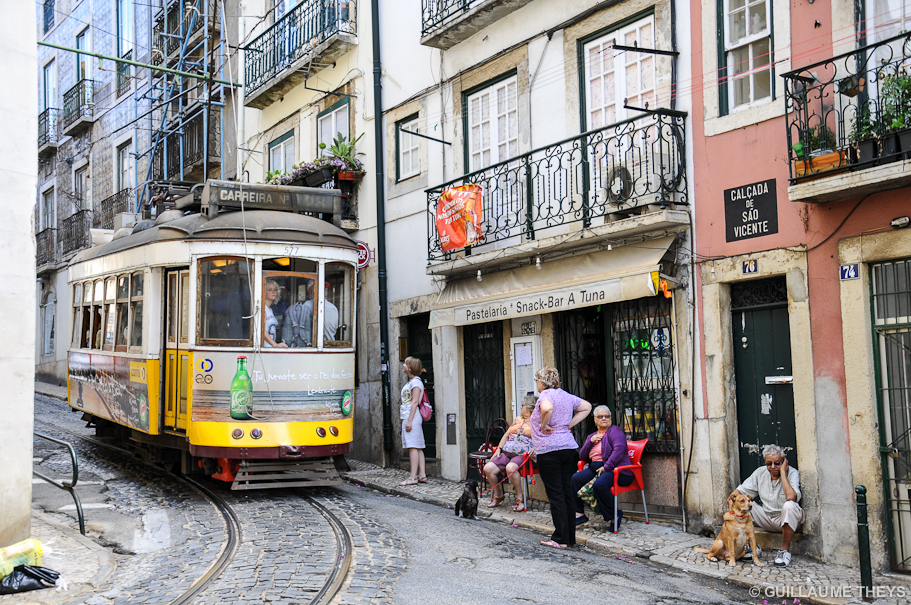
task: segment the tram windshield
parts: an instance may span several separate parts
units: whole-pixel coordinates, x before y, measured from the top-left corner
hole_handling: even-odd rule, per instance
[[[201,344],[218,344],[232,346],[252,344],[251,304],[250,281],[253,271],[253,263],[241,258],[223,257],[203,259],[199,263],[200,339]]]

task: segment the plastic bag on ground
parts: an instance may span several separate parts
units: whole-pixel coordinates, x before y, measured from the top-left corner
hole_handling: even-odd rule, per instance
[[[60,575],[59,573],[50,569],[36,566],[21,565],[14,568],[14,570],[0,581],[0,595],[25,592],[45,588],[54,587]]]
[[[40,566],[42,562],[43,549],[40,541],[30,538],[0,549],[0,578],[12,572],[15,567],[22,565],[27,565]]]

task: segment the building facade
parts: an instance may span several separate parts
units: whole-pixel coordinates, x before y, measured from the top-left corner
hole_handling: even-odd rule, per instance
[[[827,561],[857,566],[855,486],[864,485],[870,509],[870,538],[876,568],[911,571],[909,476],[909,300],[911,233],[908,229],[907,147],[898,147],[911,97],[907,94],[908,26],[911,2],[841,0],[811,3],[760,0],[753,2],[691,2],[694,57],[692,88],[696,220],[697,290],[703,392],[696,409],[694,464],[686,504],[698,522],[708,525],[717,515],[711,507],[762,462],[761,446],[773,442],[785,447],[790,464],[799,469],[806,520],[799,549]]]
[[[693,328],[688,110],[677,94],[688,52],[675,33],[682,19],[673,2],[636,1],[615,3],[526,1],[422,2],[410,0],[382,23],[388,254],[397,264],[389,279],[392,358],[421,357],[435,405],[435,419],[424,426],[430,467],[455,480],[475,471],[467,456],[485,441],[489,425],[497,418],[513,420],[525,395],[535,390],[534,371],[545,365],[558,367],[565,389],[597,405],[605,404],[631,440],[648,440],[645,460],[650,512],[681,518],[686,417],[692,407]],[[392,373],[392,392],[397,395],[406,378],[397,368]],[[593,429],[590,419],[578,429],[580,439]],[[394,419],[398,455],[401,420]]]

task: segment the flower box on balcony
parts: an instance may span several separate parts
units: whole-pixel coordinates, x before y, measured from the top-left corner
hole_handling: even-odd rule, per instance
[[[317,172],[312,172],[304,176],[304,179],[308,187],[318,187],[332,180],[333,176],[333,170],[327,166],[320,168]]]
[[[847,168],[847,159],[844,151],[831,151],[816,155],[807,159],[799,160],[795,163],[796,176],[800,177],[822,173],[831,174],[838,168]]]
[[[346,181],[351,181],[358,182],[362,180],[366,172],[362,171],[340,170],[337,175],[339,180]]]

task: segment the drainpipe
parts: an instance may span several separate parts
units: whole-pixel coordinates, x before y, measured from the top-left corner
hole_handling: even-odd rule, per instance
[[[378,283],[380,334],[380,353],[382,388],[383,422],[383,439],[384,449],[391,458],[393,446],[393,435],[390,396],[388,345],[389,340],[385,232],[384,148],[383,144],[384,138],[382,114],[382,75],[380,45],[379,0],[371,0],[371,14],[374,91],[374,115],[375,137],[376,181],[377,237]]]

